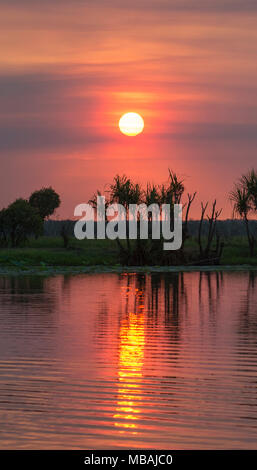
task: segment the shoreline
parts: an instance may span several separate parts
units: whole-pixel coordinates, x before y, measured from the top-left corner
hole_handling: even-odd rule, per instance
[[[249,265],[234,265],[200,266],[114,266],[93,265],[89,266],[49,266],[45,267],[41,266],[22,267],[0,266],[0,276],[23,276],[32,275],[43,276],[68,275],[91,274],[98,273],[96,274],[113,273],[143,273],[147,274],[156,273],[170,273],[193,272],[217,272],[221,271],[226,272],[242,272],[257,271],[257,266]]]

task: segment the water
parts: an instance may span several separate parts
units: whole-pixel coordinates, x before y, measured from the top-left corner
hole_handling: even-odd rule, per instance
[[[173,274],[90,274],[77,276],[0,278],[0,449],[116,449],[148,448],[159,449],[230,449],[257,448],[257,277],[255,272],[225,273],[195,273]]]

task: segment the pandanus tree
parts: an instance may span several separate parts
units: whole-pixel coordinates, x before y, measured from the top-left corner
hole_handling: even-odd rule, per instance
[[[241,186],[247,193],[252,213],[257,211],[257,170],[252,169],[246,174],[241,176],[240,181]]]
[[[133,181],[125,175],[121,176],[117,175],[114,178],[113,182],[110,186],[110,191],[109,189],[110,197],[110,204],[120,204],[125,208],[126,212],[126,220],[129,216],[129,205],[139,205],[142,201],[142,190],[139,184],[131,182]],[[118,238],[116,239],[122,253],[130,259],[131,253],[131,246],[130,241],[128,235],[126,239],[127,245],[127,252],[123,247]]]
[[[142,199],[142,191],[139,184],[132,183],[132,180],[125,175],[122,176],[116,175],[113,182],[110,186],[110,203],[112,204],[116,203],[120,204],[124,206],[128,216],[129,204],[139,204]]]
[[[158,188],[155,184],[147,183],[147,185],[146,189],[143,193],[143,199],[147,207],[152,206],[150,205],[159,205],[160,203],[160,196]],[[150,222],[153,218],[153,214],[149,210],[148,215],[148,219]],[[154,213],[154,214],[156,217],[159,215]],[[155,206],[153,206],[154,209]]]
[[[171,225],[173,222],[174,208],[174,204],[182,204],[183,207],[184,216],[183,219],[182,244],[181,248],[178,254],[181,261],[184,261],[184,247],[186,239],[189,237],[188,228],[188,222],[191,206],[195,198],[197,193],[195,191],[193,194],[187,193],[187,202],[183,203],[182,202],[185,190],[184,182],[176,173],[169,169],[169,178],[167,183],[160,186],[159,195],[159,200],[161,204],[170,204],[170,215]],[[167,214],[162,214],[162,219],[166,218]]]
[[[180,180],[176,173],[175,173],[169,169],[169,178],[167,183],[160,186],[160,203],[163,204],[169,204],[170,206],[170,215],[172,221],[172,216],[173,212],[174,204],[180,204],[185,188],[184,187],[183,180]]]
[[[144,196],[145,202],[147,205],[156,204],[156,203],[159,204],[160,200],[160,196],[158,188],[155,184],[147,183],[146,191],[144,192]]]
[[[182,180],[179,179],[176,173],[172,172],[169,168],[169,181],[168,186],[166,192],[168,199],[168,200],[171,205],[175,204],[179,204],[183,195],[185,188]]]
[[[102,194],[100,190],[97,190],[88,202],[98,213],[98,217],[102,220],[104,219],[106,222],[106,212],[108,201],[109,200],[106,200],[106,196]],[[104,197],[105,199],[101,199]]]
[[[257,213],[257,171],[253,169],[246,174],[242,175],[238,182],[235,184],[233,189],[230,193],[230,199],[233,205],[233,215],[237,215],[243,219],[245,224],[249,248],[250,256],[254,256],[254,248],[256,243],[256,239],[250,228],[249,219],[250,216]]]
[[[162,219],[169,214],[161,214],[160,211],[162,204],[170,204],[170,214],[171,231],[174,220],[174,204],[181,204],[184,191],[184,183],[175,173],[169,170],[169,178],[165,185],[156,185],[148,182],[145,190],[137,183],[135,183],[125,175],[116,175],[112,183],[109,187],[108,195],[107,199],[110,204],[120,204],[125,208],[126,220],[132,216],[138,225],[140,224],[140,216],[148,219],[148,223],[160,217]],[[196,193],[192,195],[188,194],[188,200],[183,206],[185,210],[185,218],[183,224],[183,241],[181,249],[176,252],[173,251],[169,252],[163,250],[163,238],[155,239],[152,237],[151,224],[148,225],[148,239],[141,239],[139,230],[137,230],[136,240],[131,242],[127,233],[126,244],[122,243],[117,236],[116,240],[120,251],[120,258],[122,263],[128,265],[161,264],[175,264],[184,259],[184,243],[187,236],[187,224],[191,205],[195,197]],[[89,202],[96,208],[97,197],[102,194],[98,191]],[[133,213],[132,209],[133,205],[141,205],[140,212]],[[151,210],[149,206],[152,206]]]
[[[182,203],[182,198],[185,190],[183,180],[180,179],[175,172],[169,170],[169,177],[167,183],[160,186],[148,183],[145,191],[141,189],[140,185],[133,183],[130,179],[125,176],[116,176],[111,186],[110,197],[111,202],[117,202],[124,205],[128,211],[130,204],[145,204],[147,208],[152,205],[154,210],[156,205],[166,204],[170,205],[170,215],[171,230],[174,222],[174,205]],[[127,241],[127,256],[126,263],[135,262],[142,264],[175,264],[184,258],[184,243],[187,236],[187,224],[191,205],[195,197],[196,193],[192,195],[188,194],[188,201],[184,205],[186,215],[183,226],[182,248],[176,252],[170,252],[168,253],[163,251],[163,239],[156,240],[152,239],[151,230],[151,225],[148,229],[149,240],[141,240],[138,235],[135,248],[132,249],[129,239]],[[152,221],[154,217],[158,217],[157,213],[148,211],[148,221]],[[161,218],[167,218],[168,215],[165,211],[165,214],[160,214]]]
[[[235,186],[234,190],[230,194],[230,199],[233,204],[233,216],[238,215],[244,220],[245,224],[248,242],[250,254],[250,256],[253,256],[254,251],[255,239],[253,235],[250,230],[249,221],[249,215],[251,211],[251,207],[249,197],[248,191],[243,187]]]

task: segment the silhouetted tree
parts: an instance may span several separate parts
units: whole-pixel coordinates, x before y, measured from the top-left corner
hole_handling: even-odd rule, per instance
[[[181,202],[184,191],[184,185],[182,180],[173,172],[169,169],[169,178],[166,184],[159,186],[148,183],[145,190],[125,176],[116,176],[113,183],[110,187],[110,203],[115,202],[121,204],[125,207],[128,214],[130,204],[144,204],[148,207],[153,204],[161,205],[166,204],[170,204],[170,220],[171,230],[173,229],[174,219],[174,205],[182,203]],[[139,230],[137,230],[137,240],[132,244],[127,236],[127,251],[117,238],[117,242],[120,248],[121,260],[123,264],[137,265],[152,264],[177,264],[184,259],[184,242],[181,249],[174,252],[164,252],[163,247],[163,238],[157,239],[152,239],[151,224],[148,228],[148,240],[140,239]],[[187,229],[187,225],[190,208],[196,194],[188,195],[188,201],[184,206],[186,209],[186,217],[183,226],[183,238],[188,237]],[[148,212],[148,222],[152,220],[153,216],[158,217],[158,214]],[[138,213],[137,218],[138,225],[140,216]],[[160,214],[161,219],[165,215]]]
[[[185,218],[183,224],[182,243],[182,245],[181,250],[183,254],[184,246],[185,242],[187,238],[189,238],[188,224],[188,220],[191,206],[195,198],[197,193],[195,191],[193,195],[188,193],[187,194],[188,202],[183,205],[183,209],[187,211],[186,212]]]
[[[41,218],[44,220],[54,213],[55,209],[59,207],[61,202],[59,195],[55,192],[53,188],[49,187],[47,188],[43,188],[39,190],[32,193],[29,199],[29,204],[37,210]]]
[[[234,185],[234,189],[230,193],[230,199],[233,204],[233,215],[239,215],[243,219],[245,224],[248,242],[249,246],[250,256],[253,256],[254,252],[254,248],[256,241],[254,235],[251,231],[249,223],[249,217],[251,213],[257,213],[257,172],[254,170],[252,170],[246,174],[241,176],[240,180]]]
[[[220,238],[216,231],[216,222],[222,211],[222,209],[216,211],[216,199],[212,205],[212,209],[210,217],[207,215],[208,222],[208,226],[207,241],[205,247],[203,247],[202,236],[202,228],[205,214],[208,206],[208,201],[205,205],[201,202],[201,217],[199,225],[198,237],[198,241],[200,254],[200,263],[204,262],[204,264],[214,263],[219,265],[219,261],[222,254],[224,244],[220,242]],[[212,247],[213,239],[216,233],[216,247],[213,252]]]
[[[129,205],[132,204],[140,204],[142,201],[142,191],[140,185],[133,183],[131,179],[127,178],[124,174],[123,176],[116,175],[113,182],[110,186],[110,204],[116,203],[120,204],[124,206],[128,215]]]
[[[30,234],[39,235],[43,232],[43,221],[36,209],[31,206],[28,201],[20,198],[18,199],[8,206],[8,208],[4,210],[2,222],[6,236],[11,242],[12,247],[18,246],[28,238]]]
[[[92,205],[92,207],[96,210],[98,210],[98,216],[102,219],[106,220],[106,211],[108,203],[108,200],[106,199],[106,195],[102,194],[101,191],[97,190],[88,202],[88,203]],[[105,198],[105,204],[103,204],[102,199],[100,204],[97,204],[97,199],[102,197],[104,196]]]
[[[151,222],[154,219],[162,221],[164,216],[170,219],[170,227],[172,232],[174,225],[174,205],[182,203],[182,198],[185,190],[183,180],[177,176],[175,172],[169,170],[169,176],[168,180],[165,184],[159,185],[148,183],[145,190],[138,184],[134,182],[125,175],[116,175],[108,191],[104,191],[109,195],[106,198],[107,204],[120,204],[125,208],[127,221],[129,216],[134,218],[138,227],[136,240],[131,241],[127,235],[125,244],[116,237],[116,241],[119,247],[121,263],[125,265],[144,265],[148,264],[175,265],[187,261],[187,257],[184,251],[185,240],[189,237],[188,227],[189,211],[197,193],[187,195],[187,201],[183,206],[185,210],[185,218],[183,222],[182,241],[182,246],[180,250],[167,252],[163,250],[163,244],[164,240],[162,236],[158,239],[152,239],[152,226]],[[149,221],[148,230],[148,239],[141,239],[139,227],[140,221],[140,216]],[[89,202],[95,209],[97,205],[97,197],[102,195],[99,190],[93,196]],[[166,204],[170,205],[170,214],[165,213],[160,213],[162,204]],[[131,205],[138,205],[141,204],[140,211],[133,213]],[[152,205],[152,212],[147,210]],[[107,209],[103,205],[102,212]]]
[[[123,205],[126,211],[126,220],[128,217],[130,204],[140,204],[142,201],[142,196],[143,192],[139,184],[131,182],[133,181],[125,175],[122,176],[116,175],[113,182],[110,186],[110,204],[115,204],[115,203]],[[116,240],[119,246],[121,252],[123,256],[129,260],[131,256],[131,246],[129,237],[126,238],[127,246],[127,251],[126,251],[118,238]],[[137,243],[140,244],[140,241]]]
[[[251,169],[247,174],[243,175],[240,179],[240,184],[243,189],[247,192],[249,202],[251,209],[251,211],[256,212],[257,210],[257,170]]]

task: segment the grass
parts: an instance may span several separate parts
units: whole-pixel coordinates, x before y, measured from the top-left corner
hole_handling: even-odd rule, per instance
[[[55,237],[41,237],[36,240],[30,240],[28,245],[21,248],[10,248],[0,249],[0,264],[5,265],[16,265],[16,263],[25,265],[36,266],[45,264],[51,266],[72,266],[111,265],[117,263],[118,255],[118,251],[115,242],[108,240],[87,240],[80,242],[76,239],[72,240],[69,248],[65,249],[61,238]]]
[[[28,266],[40,266],[43,268],[46,266],[93,266],[97,265],[108,266],[115,266],[119,265],[119,254],[117,245],[115,241],[107,240],[87,240],[79,241],[75,239],[71,239],[70,246],[68,249],[64,249],[62,239],[57,237],[41,237],[36,240],[32,238],[25,247],[17,248],[0,248],[0,265],[5,266],[11,266],[21,268]],[[235,237],[225,242],[225,245],[221,261],[221,265],[248,265],[257,266],[257,255],[251,258],[248,253],[249,251],[246,238]],[[198,248],[196,240],[189,240],[186,244],[186,252],[197,253]]]
[[[254,257],[249,257],[249,247],[248,242],[246,237],[234,237],[229,239],[225,240],[224,247],[220,263],[222,265],[246,265],[257,266],[257,250]],[[198,252],[198,245],[196,240],[189,240],[186,244],[185,251]]]

